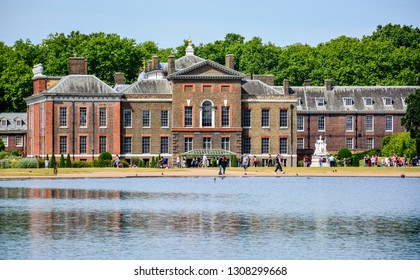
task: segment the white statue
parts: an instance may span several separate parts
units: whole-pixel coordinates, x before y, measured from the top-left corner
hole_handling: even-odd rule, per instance
[[[327,153],[327,151],[326,146],[327,146],[326,142],[326,138],[323,140],[321,136],[318,137],[320,138],[316,141],[315,146],[315,150],[314,155],[326,155]]]

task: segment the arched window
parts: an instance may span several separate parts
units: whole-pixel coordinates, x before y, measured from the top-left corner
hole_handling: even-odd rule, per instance
[[[202,109],[201,114],[201,119],[202,127],[213,127],[213,112],[212,107],[213,109],[212,103],[209,101],[203,101],[201,109]]]

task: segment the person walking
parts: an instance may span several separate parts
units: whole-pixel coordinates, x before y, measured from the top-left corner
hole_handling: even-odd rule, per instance
[[[280,155],[277,155],[275,161],[275,167],[274,174],[277,174],[277,171],[280,170],[281,174],[284,174],[284,172],[282,168],[282,161]]]
[[[245,154],[243,154],[242,159],[242,163],[241,161],[242,166],[244,169],[244,175],[247,175],[247,170],[249,163],[249,157]]]

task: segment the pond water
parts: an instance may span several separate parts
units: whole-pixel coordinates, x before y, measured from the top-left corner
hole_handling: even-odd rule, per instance
[[[211,259],[295,259],[299,260],[332,259],[420,259],[420,178],[377,178],[263,177],[215,178],[203,177],[199,178],[133,178],[111,179],[35,180],[0,181],[0,259],[75,259],[79,260],[94,259],[165,259],[196,260]]]

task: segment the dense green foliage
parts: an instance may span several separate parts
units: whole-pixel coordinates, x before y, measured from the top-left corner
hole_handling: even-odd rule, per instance
[[[416,143],[416,150],[420,153],[420,90],[417,90],[415,94],[408,96],[406,100],[407,104],[406,116],[402,119],[401,123],[410,133],[411,138],[415,139]]]
[[[70,155],[71,154],[67,154],[65,166],[67,168],[71,168],[72,166]]]
[[[338,153],[338,157],[342,159],[351,157],[352,155],[351,151],[347,148],[343,148],[339,150]]]
[[[224,64],[226,54],[235,54],[235,69],[243,73],[256,74],[274,74],[276,85],[281,85],[284,79],[289,79],[291,85],[301,86],[305,79],[311,79],[313,85],[322,85],[325,79],[332,79],[335,85],[420,85],[420,30],[416,27],[389,24],[385,26],[378,26],[371,36],[366,36],[360,39],[342,36],[314,47],[303,44],[298,44],[282,47],[270,43],[264,44],[261,38],[255,37],[248,41],[241,35],[231,33],[226,35],[224,39],[211,43],[194,45],[196,55]],[[175,48],[160,49],[155,42],[136,43],[134,39],[122,38],[116,34],[94,33],[88,35],[75,31],[67,35],[60,33],[52,34],[36,46],[29,41],[18,40],[12,47],[0,42],[0,111],[26,111],[26,106],[23,98],[32,95],[32,66],[41,62],[44,66],[44,74],[53,76],[68,75],[68,58],[74,56],[84,56],[88,61],[88,72],[111,85],[114,83],[113,76],[115,72],[124,72],[128,83],[134,82],[148,60],[154,55],[158,55],[161,61],[166,61],[168,56],[172,54],[178,57],[185,55],[186,40],[179,46]]]
[[[64,168],[66,167],[65,158],[64,160],[64,156],[62,153],[60,156],[59,166],[60,168]]]
[[[6,150],[5,149],[5,145],[1,138],[0,139],[0,151]]]
[[[383,141],[383,145],[381,151],[382,156],[392,156],[395,154],[400,157],[405,156],[410,158],[416,154],[416,143],[415,139],[411,138],[409,132],[405,132],[401,133],[397,133],[389,137],[389,141]]]
[[[104,152],[100,154],[98,158],[98,160],[107,160],[112,161],[112,155],[108,152]]]

